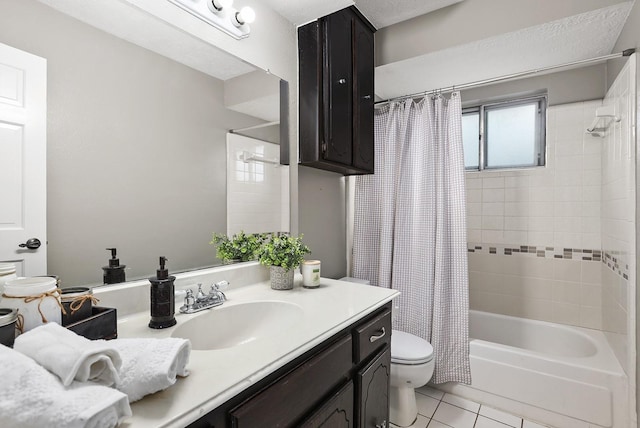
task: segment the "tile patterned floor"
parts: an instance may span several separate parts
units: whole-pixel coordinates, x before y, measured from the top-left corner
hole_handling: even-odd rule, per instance
[[[416,398],[419,415],[417,421],[410,428],[553,428],[541,425],[484,405],[428,387],[423,387],[416,390]],[[390,423],[391,428],[396,426]]]

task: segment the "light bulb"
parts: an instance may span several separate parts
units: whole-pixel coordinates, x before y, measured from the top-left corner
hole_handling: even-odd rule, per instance
[[[256,17],[255,13],[251,7],[245,6],[240,11],[235,14],[234,25],[239,26],[246,24],[250,24],[254,22]]]
[[[216,11],[221,11],[225,8],[230,8],[233,4],[233,0],[211,0],[210,3]]]

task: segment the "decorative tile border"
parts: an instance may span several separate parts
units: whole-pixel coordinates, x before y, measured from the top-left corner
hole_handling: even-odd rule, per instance
[[[630,279],[629,278],[629,265],[625,263],[623,265],[623,261],[619,259],[621,252],[617,251],[604,251],[604,257],[602,261],[606,266],[614,272],[621,276],[626,280]]]
[[[533,255],[537,257],[563,259],[568,259],[590,261],[602,261],[602,252],[599,248],[598,250],[590,249],[559,248],[544,246],[531,246],[523,245],[519,246],[490,244],[478,244],[468,243],[468,252],[505,255]]]
[[[627,280],[629,279],[629,265],[623,262],[620,257],[621,253],[618,251],[603,251],[599,249],[558,248],[545,246],[533,246],[521,245],[519,246],[499,244],[484,244],[468,243],[467,247],[469,253],[475,253],[495,255],[514,256],[523,256],[571,260],[601,262],[615,273]]]

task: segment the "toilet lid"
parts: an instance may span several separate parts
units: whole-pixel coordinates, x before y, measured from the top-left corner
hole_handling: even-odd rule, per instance
[[[425,340],[412,334],[396,330],[392,330],[391,347],[391,361],[395,363],[404,364],[421,364],[430,361],[433,357],[433,348],[431,344]]]

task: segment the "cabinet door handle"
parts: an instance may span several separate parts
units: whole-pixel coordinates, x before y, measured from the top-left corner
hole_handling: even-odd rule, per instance
[[[375,342],[385,336],[386,332],[384,327],[382,327],[379,334],[370,336],[370,339],[369,339],[371,343]]]
[[[362,99],[371,99],[371,95],[366,95],[362,97],[364,98]]]
[[[387,421],[385,420],[380,424],[376,424],[375,428],[387,428]]]
[[[341,84],[345,84],[347,82],[346,79],[342,78],[338,80],[338,83]]]

